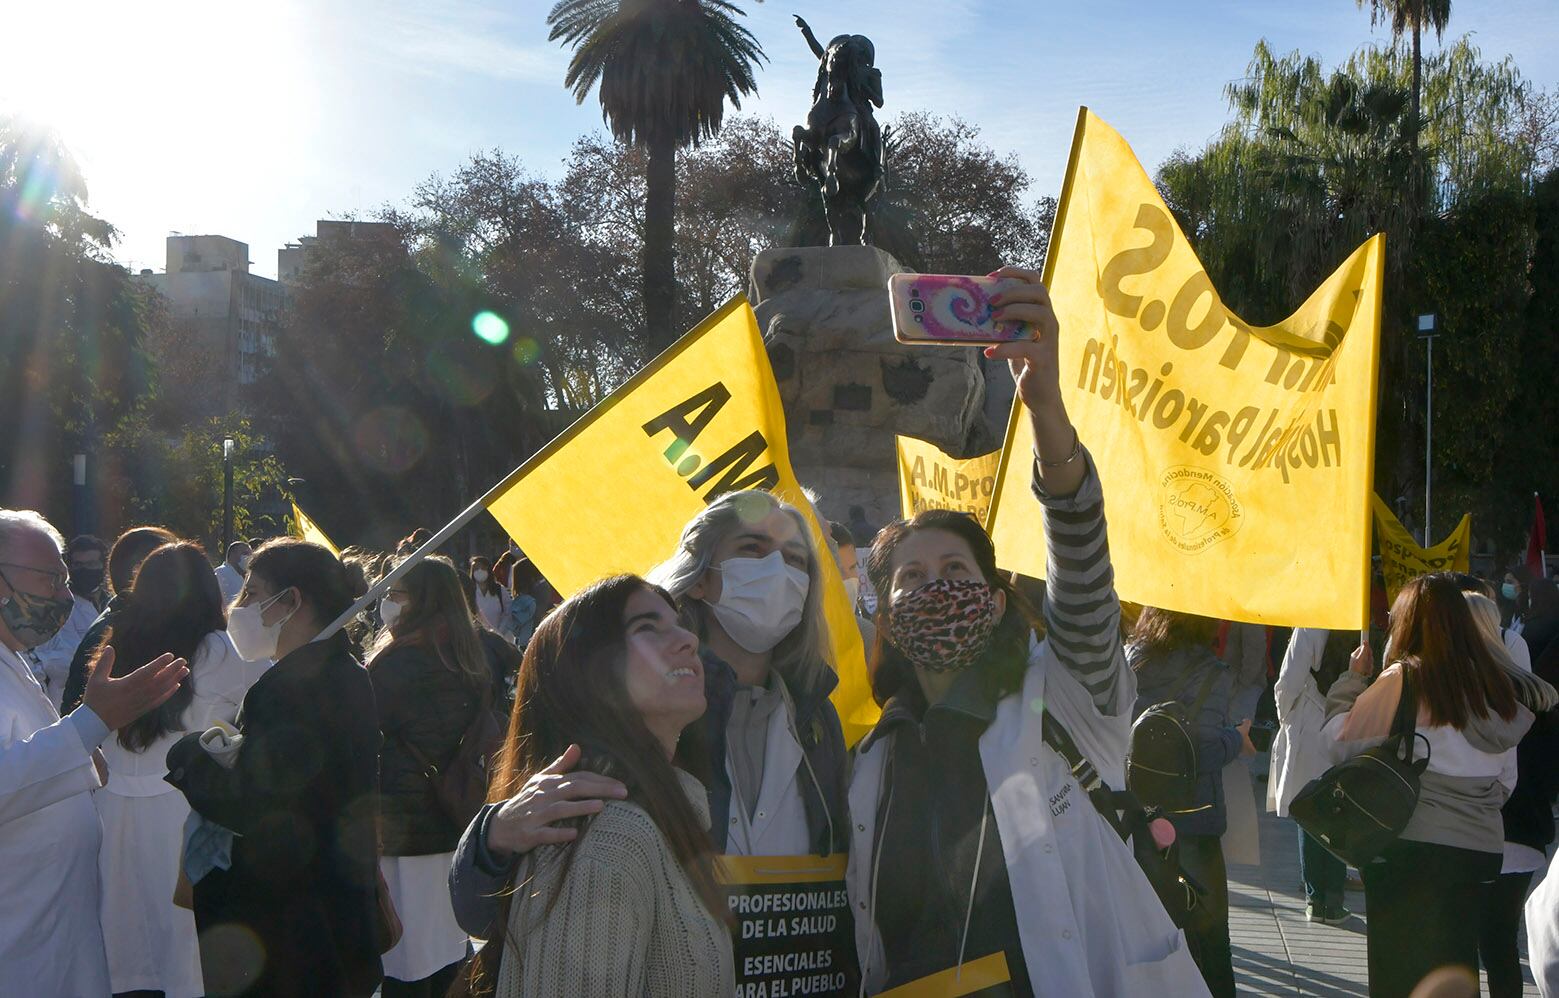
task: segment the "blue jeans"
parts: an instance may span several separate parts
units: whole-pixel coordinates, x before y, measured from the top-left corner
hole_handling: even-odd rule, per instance
[[[1300,870],[1308,905],[1329,911],[1343,908],[1346,873],[1346,865],[1300,828],[1298,831]]]

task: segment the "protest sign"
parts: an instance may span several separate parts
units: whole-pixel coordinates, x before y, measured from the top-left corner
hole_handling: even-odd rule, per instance
[[[1214,617],[1268,624],[1353,629],[1363,624],[1368,592],[1369,508],[1373,460],[1383,237],[1376,235],[1354,251],[1291,317],[1271,327],[1253,327],[1226,307],[1159,194],[1120,135],[1082,108],[1043,274],[1059,321],[1059,359],[1064,403],[1102,478],[1117,589],[1124,600]],[[1032,428],[1021,402],[1015,402],[988,522],[1002,566],[1043,577],[1046,547],[1030,489]]]
[[[896,436],[902,510],[904,518],[909,518],[928,509],[949,509],[969,513],[983,524],[993,495],[1000,454],[996,452],[965,460],[952,458],[930,443],[912,437]]]
[[[737,998],[791,998],[795,996],[855,994],[858,984],[853,923],[845,884],[846,856],[724,856],[716,857],[716,872],[725,891],[733,923],[733,950]]]
[[[1381,499],[1372,494],[1375,534],[1388,601],[1394,602],[1399,591],[1408,581],[1422,574],[1445,571],[1467,572],[1470,567],[1470,547],[1471,515],[1466,513],[1457,526],[1445,540],[1429,548],[1421,547]]]
[[[833,699],[851,745],[875,724],[880,712],[871,696],[854,611],[824,533],[791,468],[780,396],[751,307],[739,295],[693,329],[489,492],[485,506],[559,592],[567,595],[605,576],[624,572],[645,573],[672,555],[684,525],[710,501],[731,490],[765,489],[795,505],[806,517],[820,562],[831,662],[840,678]]]

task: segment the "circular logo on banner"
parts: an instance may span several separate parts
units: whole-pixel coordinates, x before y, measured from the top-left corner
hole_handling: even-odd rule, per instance
[[[1206,469],[1187,466],[1175,466],[1166,470],[1159,478],[1159,522],[1165,537],[1180,550],[1190,553],[1198,553],[1233,535],[1243,523],[1243,509],[1227,479]]]

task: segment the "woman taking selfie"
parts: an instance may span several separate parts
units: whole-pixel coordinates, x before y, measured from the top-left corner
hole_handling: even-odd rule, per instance
[[[242,658],[276,661],[245,695],[238,752],[221,762],[201,746],[198,732],[186,736],[169,749],[167,778],[204,818],[235,833],[229,868],[212,870],[194,883],[194,912],[201,939],[201,958],[207,992],[230,995],[370,995],[382,976],[376,933],[378,723],[369,676],[351,655],[345,632],[317,641],[322,630],[352,605],[351,588],[342,563],[326,548],[293,538],[268,541],[253,555],[246,584],[228,615],[228,633]]]
[[[385,620],[368,665],[383,739],[379,763],[381,871],[404,930],[399,943],[384,955],[384,998],[421,995],[443,997],[467,953],[467,936],[456,923],[445,884],[454,850],[463,829],[440,803],[433,775],[453,760],[479,709],[492,709],[493,676],[466,602],[458,570],[446,557],[434,555],[419,561],[393,584],[379,608]]]
[[[1207,991],[1177,929],[1116,830],[1100,814],[1051,740],[1064,734],[1111,787],[1120,788],[1136,686],[1123,656],[1098,476],[1062,405],[1057,372],[1057,323],[1037,274],[1008,268],[1000,273],[1025,282],[1001,296],[996,317],[1028,322],[1037,338],[990,348],[986,356],[1008,360],[1035,434],[1034,490],[1042,507],[1049,554],[1044,616],[1048,637],[1033,644],[1031,624],[1008,580],[997,571],[991,538],[967,515],[937,510],[886,526],[873,547],[868,570],[880,600],[873,692],[884,708],[882,720],[860,745],[851,786],[850,900],[867,992],[903,985],[980,960],[1004,959],[1015,995],[1205,995]]]
[[[1476,973],[1481,919],[1491,888],[1501,869],[1504,837],[1500,810],[1514,784],[1515,764],[1507,755],[1533,723],[1533,712],[1552,705],[1553,689],[1530,675],[1518,676],[1480,630],[1453,574],[1437,573],[1413,579],[1401,590],[1391,610],[1390,665],[1371,683],[1373,662],[1367,645],[1355,651],[1350,667],[1330,688],[1325,734],[1337,759],[1353,755],[1379,744],[1389,732],[1404,694],[1416,723],[1418,756],[1429,755],[1417,805],[1402,835],[1362,869],[1369,922],[1368,955],[1370,995],[1380,998],[1406,997],[1430,970],[1453,963]]]
[[[465,917],[477,911],[480,924],[464,923],[490,941],[473,962],[472,991],[507,998],[523,995],[727,997],[735,988],[724,901],[712,875],[706,795],[699,781],[672,763],[682,731],[705,713],[704,678],[696,638],[681,626],[669,595],[634,576],[621,576],[598,583],[562,604],[537,630],[525,654],[510,730],[493,780],[491,800],[466,833],[457,863],[470,862],[476,875],[454,880],[454,904]],[[581,745],[583,766],[621,781],[626,800],[576,802],[551,814],[562,822],[542,845],[517,838],[526,782],[547,773],[556,757],[577,755]]]

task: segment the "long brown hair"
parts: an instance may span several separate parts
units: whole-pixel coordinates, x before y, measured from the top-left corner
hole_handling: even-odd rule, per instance
[[[616,778],[628,788],[628,799],[648,812],[709,911],[724,922],[730,916],[713,873],[710,836],[686,795],[662,744],[653,736],[629,698],[625,676],[627,648],[623,616],[630,596],[645,589],[657,593],[675,610],[670,594],[634,575],[622,575],[599,581],[558,606],[537,628],[526,649],[517,682],[516,697],[507,734],[489,787],[489,802],[499,803],[518,793],[527,781],[575,743],[582,747],[580,768]],[[492,990],[497,960],[505,947],[512,891],[503,898],[498,918],[473,966],[468,986],[473,994]],[[569,863],[572,859],[574,844],[564,844]],[[575,819],[578,828],[589,819]]]
[[[443,555],[430,555],[411,567],[398,581],[408,597],[403,611],[375,640],[369,667],[385,652],[401,646],[419,647],[431,653],[446,668],[464,678],[473,689],[479,690],[493,682],[493,675],[477,633],[464,593],[462,580],[452,561]]]
[[[1219,621],[1207,617],[1149,606],[1144,606],[1132,631],[1130,641],[1136,653],[1134,659],[1138,667],[1156,656],[1183,649],[1198,648],[1211,651],[1219,629]]]
[[[1037,629],[1034,612],[1005,573],[997,569],[993,541],[979,523],[966,513],[942,509],[927,510],[908,520],[900,519],[889,524],[878,533],[867,560],[868,576],[879,597],[875,618],[877,638],[875,648],[870,650],[873,697],[880,706],[906,689],[919,690],[912,663],[892,642],[889,622],[893,572],[893,556],[899,545],[919,531],[941,530],[963,539],[971,549],[975,565],[993,590],[1006,594],[1006,608],[985,655],[973,667],[980,676],[982,686],[993,701],[1021,689],[1028,662],[1029,636]]]
[[[129,592],[121,594],[124,604],[116,614],[102,646],[114,651],[113,677],[123,676],[166,652],[194,664],[197,650],[208,634],[227,629],[220,590],[202,548],[192,542],[176,542],[156,548],[135,571]],[[141,753],[167,732],[180,730],[182,717],[194,695],[192,673],[167,701],[121,728],[117,736],[122,747]]]
[[[1443,572],[1416,577],[1403,587],[1391,610],[1390,645],[1397,660],[1413,670],[1421,704],[1427,710],[1430,724],[1464,729],[1473,718],[1487,718],[1491,712],[1508,721],[1515,716],[1518,703],[1515,688],[1481,634],[1453,573]]]

